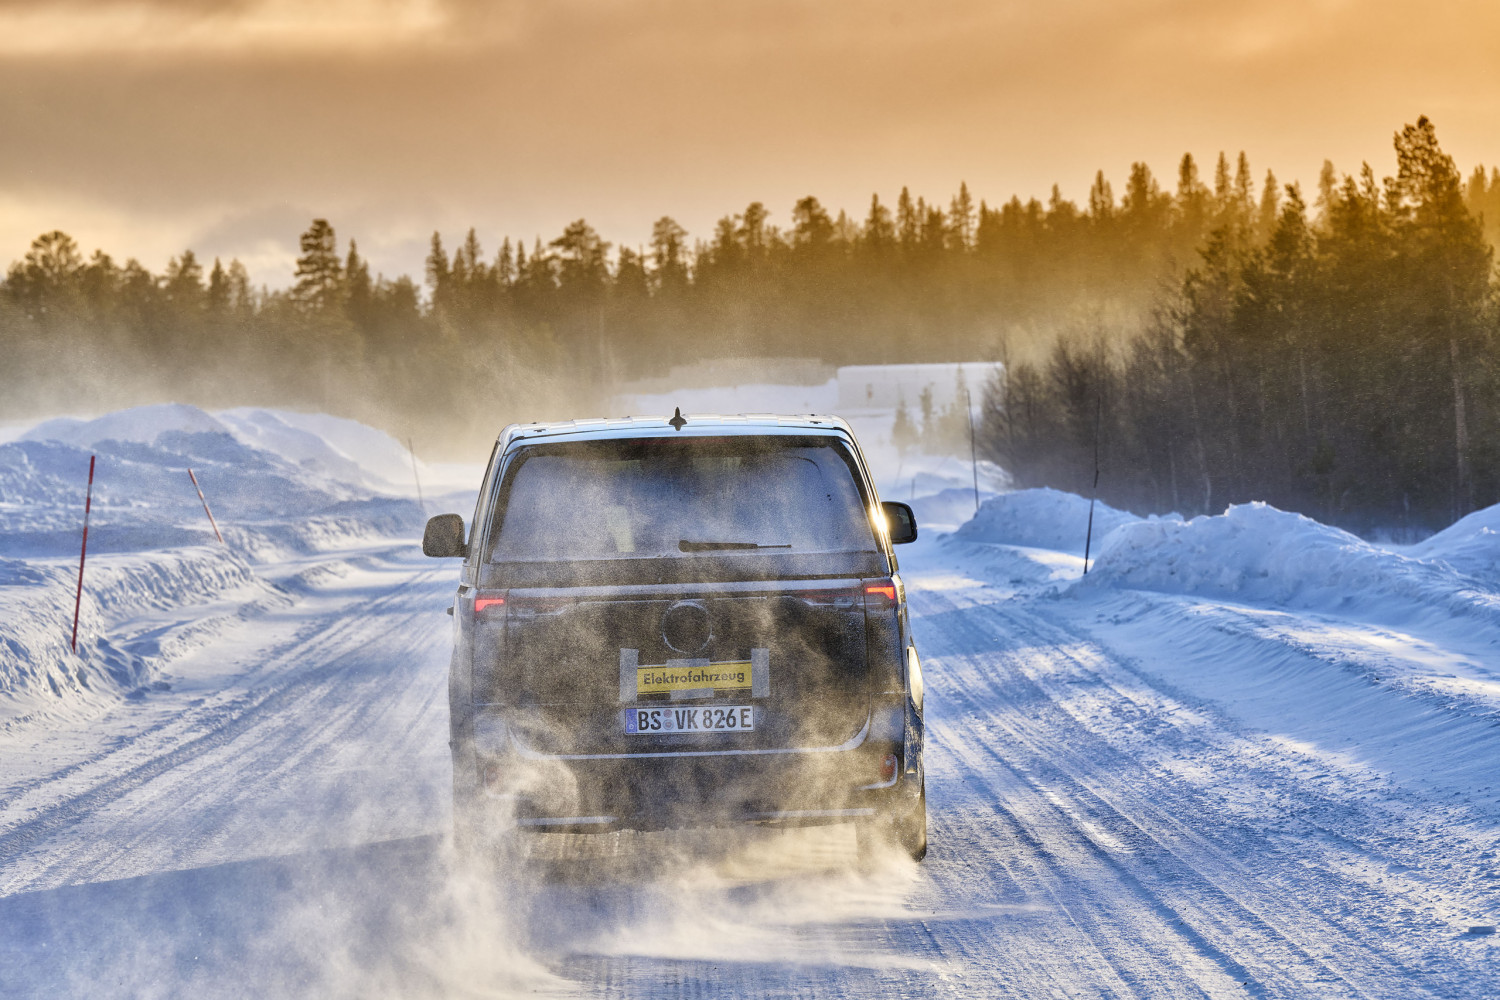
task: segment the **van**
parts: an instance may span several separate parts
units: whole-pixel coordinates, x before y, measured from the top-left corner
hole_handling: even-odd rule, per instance
[[[449,686],[455,841],[466,850],[482,850],[505,830],[592,832],[748,824],[783,825],[855,823],[865,847],[889,841],[919,860],[926,853],[922,677],[893,546],[915,540],[918,528],[907,504],[880,501],[852,430],[836,416],[682,416],[513,425],[501,432],[485,474],[472,522],[448,513],[428,521],[422,547],[429,556],[462,558]]]

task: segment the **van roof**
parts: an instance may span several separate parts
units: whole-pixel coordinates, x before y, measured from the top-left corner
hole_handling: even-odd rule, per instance
[[[680,428],[674,427],[669,416],[652,416],[586,419],[554,422],[533,422],[507,425],[498,436],[501,449],[518,440],[594,440],[663,437],[702,437],[827,434],[855,439],[852,430],[842,418],[832,415],[724,414],[681,414],[684,421]]]

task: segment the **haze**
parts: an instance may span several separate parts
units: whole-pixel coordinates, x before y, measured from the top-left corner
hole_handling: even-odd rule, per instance
[[[1077,201],[1101,167],[1119,192],[1131,161],[1145,160],[1168,187],[1184,150],[1209,167],[1219,150],[1247,150],[1254,170],[1312,186],[1324,157],[1352,173],[1364,159],[1391,173],[1391,132],[1427,113],[1463,171],[1500,160],[1500,7],[1484,0],[1403,3],[1398,0],[1073,0],[1045,5],[1015,0],[690,2],[686,0],[556,0],[486,4],[436,0],[352,0],[314,5],[285,0],[31,3],[0,0],[0,256],[13,261],[38,233],[60,227],[83,243],[157,267],[188,246],[203,256],[240,256],[258,282],[287,285],[298,235],[314,215],[327,217],[385,273],[418,273],[433,228],[453,237],[474,225],[491,252],[502,235],[547,241],[580,216],[615,243],[645,243],[653,220],[669,214],[702,238],[717,218],[762,200],[784,225],[793,200],[809,193],[861,217],[873,191],[890,203],[903,185],[943,204],[962,180],[990,202],[1046,195],[1054,182]]]

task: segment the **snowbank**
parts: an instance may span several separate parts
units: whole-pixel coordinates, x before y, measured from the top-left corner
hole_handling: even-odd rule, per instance
[[[907,500],[913,509],[920,533],[953,531],[975,515],[975,494],[972,487],[949,487]],[[993,492],[981,491],[980,496],[981,501],[996,496]]]
[[[955,532],[955,537],[964,541],[1045,548],[1082,555],[1089,526],[1089,501],[1076,495],[1048,488],[1038,488],[1005,493],[983,503],[979,511]],[[1097,501],[1093,510],[1092,549],[1101,552],[1103,539],[1115,529],[1124,525],[1139,523],[1141,519]],[[1154,517],[1149,523],[1179,523],[1175,515],[1169,515],[1170,520],[1158,522]]]
[[[212,616],[244,616],[287,597],[260,574],[278,575],[277,563],[305,555],[353,548],[379,539],[418,539],[425,515],[414,500],[373,487],[377,470],[411,469],[405,449],[379,431],[336,418],[239,409],[214,416],[189,405],[135,407],[92,420],[59,419],[41,423],[0,447],[0,718],[128,693],[150,684],[164,661]],[[69,649],[79,544],[90,455],[96,456],[89,548],[77,655]],[[187,471],[193,468],[227,544],[218,544]],[[342,445],[337,448],[316,431],[321,428]]]
[[[1443,560],[1460,572],[1492,585],[1500,585],[1500,503],[1470,514],[1424,541],[1407,549],[1405,553],[1416,558]]]
[[[11,438],[19,441],[54,442],[92,451],[111,441],[156,447],[166,438],[208,434],[230,438],[249,449],[273,455],[292,465],[326,478],[383,489],[395,486],[405,492],[412,480],[412,459],[406,447],[384,432],[352,420],[332,416],[262,408],[236,408],[213,414],[186,404],[154,404],[118,411],[90,420],[63,418],[49,420]]]
[[[41,710],[67,708],[102,697],[118,698],[152,684],[164,659],[174,650],[175,632],[200,627],[204,607],[223,604],[242,610],[251,605],[266,606],[285,600],[273,586],[258,578],[244,559],[216,545],[124,556],[105,556],[89,560],[80,610],[77,654],[70,647],[77,567],[0,558],[0,720]],[[131,628],[128,623],[161,611],[177,611],[152,628]]]
[[[1374,546],[1345,531],[1258,502],[1230,507],[1224,514],[1181,520],[1139,520],[1122,524],[1107,536],[1091,573],[1074,586],[1077,591],[1104,587],[1137,589],[1227,598],[1237,601],[1396,618],[1418,608],[1440,608],[1446,613],[1478,614],[1500,620],[1500,596],[1489,592],[1442,560],[1403,555]]]
[[[169,431],[188,433],[228,434],[230,429],[198,407],[174,403],[142,406],[114,412],[95,419],[58,418],[43,422],[21,436],[19,440],[36,441],[53,441],[81,448],[91,448],[106,440],[153,445],[160,435]]]
[[[207,414],[184,407],[148,407],[85,422],[49,421],[0,449],[0,554],[33,558],[60,557],[76,550],[91,454],[97,455],[90,546],[96,552],[130,552],[203,543],[214,538],[187,469],[193,469],[223,532],[257,532],[283,537],[305,531],[317,520],[339,519],[355,534],[420,532],[422,512],[409,498],[389,496],[366,485],[366,477],[356,464],[327,448],[321,461],[308,461],[317,445],[302,431],[275,437],[281,452],[248,444]],[[167,425],[153,432],[146,422],[149,409]]]

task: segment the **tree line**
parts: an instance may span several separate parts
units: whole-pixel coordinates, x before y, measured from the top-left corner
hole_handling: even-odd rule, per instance
[[[694,239],[670,216],[657,220],[646,245],[615,248],[582,218],[551,241],[508,239],[486,251],[472,229],[452,248],[435,232],[423,276],[373,276],[355,241],[340,242],[329,220],[315,220],[304,234],[289,288],[254,288],[240,263],[202,260],[189,248],[158,273],[100,250],[87,257],[68,234],[45,233],[10,268],[0,289],[0,358],[9,388],[0,406],[13,415],[28,413],[62,395],[114,406],[146,397],[320,406],[378,422],[487,431],[499,417],[569,414],[576,392],[602,389],[628,378],[666,373],[673,365],[726,355],[816,358],[827,363],[972,360],[992,356],[1000,336],[1019,352],[1047,342],[1056,330],[1090,319],[1124,330],[1137,327],[1163,280],[1189,262],[1205,235],[1230,221],[1266,228],[1279,210],[1279,187],[1268,173],[1259,190],[1243,153],[1234,161],[1221,154],[1207,184],[1190,154],[1181,159],[1175,194],[1164,191],[1145,163],[1134,164],[1120,198],[1100,171],[1082,207],[1053,190],[1047,201],[977,202],[965,184],[943,204],[902,190],[891,206],[875,195],[859,218],[831,211],[811,196],[796,201],[784,226],[759,201],[719,220],[711,234]]]
[[[244,266],[182,251],[159,274],[53,231],[38,237],[0,283],[0,415],[18,417],[59,406],[98,408],[166,398],[217,406],[253,403],[321,408],[421,437],[428,448],[481,442],[506,420],[575,416],[624,380],[666,374],[673,366],[722,357],[802,357],[830,364],[1006,359],[1009,379],[990,396],[985,446],[1022,481],[1080,488],[1090,480],[1095,413],[1105,436],[1108,498],[1140,509],[1210,510],[1230,499],[1261,496],[1337,519],[1364,510],[1428,521],[1491,497],[1490,298],[1484,239],[1500,240],[1500,168],[1461,179],[1424,123],[1429,151],[1400,153],[1442,182],[1443,226],[1429,221],[1437,191],[1409,167],[1382,187],[1369,172],[1343,180],[1326,164],[1311,210],[1296,187],[1252,170],[1248,157],[1221,154],[1208,172],[1186,153],[1168,183],[1135,162],[1119,191],[1100,170],[1081,205],[1061,195],[991,204],[962,185],[948,198],[930,201],[903,188],[890,204],[877,195],[855,216],[802,197],[781,224],[757,201],[696,237],[664,215],[641,246],[615,246],[581,218],[551,240],[506,238],[486,249],[472,228],[452,245],[434,232],[423,275],[384,277],[324,218],[308,225],[287,288],[254,287]],[[1465,277],[1437,279],[1428,246],[1435,231]],[[1439,443],[1437,409],[1462,412]],[[1389,485],[1361,486],[1361,467]]]
[[[1095,477],[1095,447],[1100,455],[1099,495],[1114,504],[1144,511],[1219,512],[1227,503],[1260,500],[1356,529],[1416,532],[1441,527],[1467,512],[1500,501],[1500,292],[1490,242],[1500,218],[1500,175],[1477,170],[1466,184],[1426,117],[1395,134],[1396,174],[1378,181],[1371,167],[1341,177],[1325,166],[1312,207],[1293,184],[1273,211],[1223,220],[1210,230],[1194,265],[1157,305],[1145,330],[1127,341],[1094,332],[1058,340],[1046,358],[1011,365],[986,402],[984,446],[1023,485],[1046,484],[1087,493]]]

